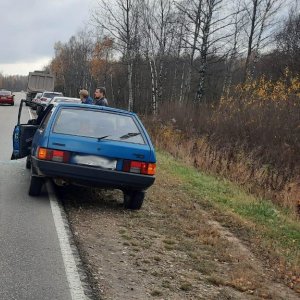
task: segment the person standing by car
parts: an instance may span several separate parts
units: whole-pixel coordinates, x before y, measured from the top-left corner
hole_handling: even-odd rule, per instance
[[[93,100],[89,95],[88,91],[83,89],[81,91],[80,89],[79,95],[81,100],[83,104],[93,104]]]
[[[104,106],[108,106],[108,100],[106,98],[106,89],[103,87],[97,87],[94,94],[94,103],[95,105]]]

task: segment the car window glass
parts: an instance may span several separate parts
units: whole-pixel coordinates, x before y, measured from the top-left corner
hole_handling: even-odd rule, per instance
[[[82,136],[97,138],[105,138],[111,140],[128,142],[130,143],[145,144],[142,133],[136,124],[132,116],[122,115],[114,113],[99,111],[95,110],[81,109],[63,108],[60,113],[55,123],[53,131],[57,133]]]
[[[44,118],[39,128],[40,130],[44,130],[46,127],[49,121],[50,117],[52,113],[53,112],[49,112]]]
[[[0,91],[0,95],[5,96],[10,96],[11,94],[11,92],[9,91]]]

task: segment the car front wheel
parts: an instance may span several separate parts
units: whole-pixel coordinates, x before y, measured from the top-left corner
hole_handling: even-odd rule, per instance
[[[42,187],[44,182],[44,179],[40,177],[34,176],[31,175],[31,179],[30,183],[29,190],[28,194],[31,196],[39,196],[41,192]]]
[[[145,194],[145,192],[143,191],[132,191],[128,192],[124,192],[124,206],[126,209],[137,210],[141,208],[144,200]]]

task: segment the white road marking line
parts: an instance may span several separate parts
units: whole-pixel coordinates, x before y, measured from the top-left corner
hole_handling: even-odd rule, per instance
[[[58,237],[60,246],[65,268],[66,273],[72,299],[75,300],[82,300],[87,298],[84,292],[80,278],[75,260],[72,251],[69,240],[68,235],[66,231],[65,226],[61,212],[61,209],[59,205],[51,184],[48,180],[46,185],[50,201],[51,208]]]
[[[30,119],[34,119],[34,117],[32,113],[30,108],[28,108],[29,116],[30,114]]]

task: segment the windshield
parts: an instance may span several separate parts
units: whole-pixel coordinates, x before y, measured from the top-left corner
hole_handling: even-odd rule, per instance
[[[97,138],[99,140],[110,140],[130,142],[130,143],[145,144],[143,137],[132,116],[126,116],[114,113],[93,110],[81,109],[75,109],[63,108],[60,113],[56,121],[53,131],[57,133],[82,136]]]

